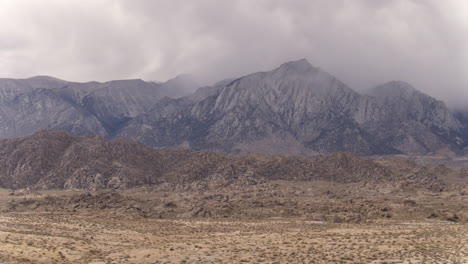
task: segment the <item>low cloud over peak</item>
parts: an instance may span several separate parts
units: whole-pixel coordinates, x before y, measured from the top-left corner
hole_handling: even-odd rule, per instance
[[[148,80],[165,80],[182,73],[191,73],[209,83],[225,78],[240,76],[252,72],[273,69],[284,62],[306,57],[311,64],[335,75],[357,91],[396,79],[405,80],[420,90],[446,101],[453,106],[459,106],[468,100],[468,2],[456,0],[395,0],[391,1],[351,0],[256,0],[222,1],[208,0],[192,1],[170,0],[144,0],[128,1],[120,0],[70,1],[50,0],[5,0],[0,2],[0,71],[3,77],[23,78],[38,75],[50,75],[69,80],[79,81],[142,78]]]

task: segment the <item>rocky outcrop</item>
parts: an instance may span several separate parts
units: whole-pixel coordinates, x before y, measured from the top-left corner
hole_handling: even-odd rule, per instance
[[[401,173],[370,159],[359,157],[349,153],[340,153],[312,158],[288,156],[272,156],[256,154],[231,155],[213,152],[198,152],[190,150],[158,150],[146,147],[140,143],[123,140],[114,140],[110,141],[98,136],[86,136],[76,137],[60,131],[41,131],[29,137],[14,139],[5,139],[0,141],[0,188],[67,189],[123,189],[141,186],[158,186],[164,189],[191,189],[195,190],[212,189],[234,185],[252,185],[271,180],[300,181],[322,180],[342,183],[363,182],[381,182],[386,183],[406,182],[410,185],[416,185],[431,189],[442,189],[444,185],[433,173],[422,173],[417,175]]]

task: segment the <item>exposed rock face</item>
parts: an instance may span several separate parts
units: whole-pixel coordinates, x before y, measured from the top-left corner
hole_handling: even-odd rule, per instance
[[[443,103],[417,91],[409,85],[402,82],[391,82],[375,88],[367,95],[360,95],[329,74],[311,65],[305,60],[301,60],[284,64],[272,71],[255,73],[210,89],[204,88],[199,93],[206,92],[207,97],[203,99],[198,96],[189,97],[184,100],[169,100],[155,106],[154,110],[137,117],[121,130],[118,136],[138,140],[150,146],[162,147],[187,145],[194,149],[216,149],[229,152],[250,151],[266,151],[270,153],[283,153],[309,155],[339,151],[348,151],[364,155],[397,153],[424,154],[448,147],[458,152],[463,144],[461,125]]]
[[[191,94],[184,97],[184,99],[188,100],[192,102],[198,102],[202,101],[208,97],[211,96],[215,95],[219,90],[233,82],[236,79],[226,79],[216,83],[212,86],[207,86],[198,88],[195,92]]]
[[[3,147],[1,151],[2,161],[1,185],[7,187],[20,188],[33,186],[40,189],[59,188],[84,188],[91,189],[121,187],[148,183],[148,176],[143,177],[142,173],[146,172],[149,174],[158,173],[158,164],[144,163],[150,160],[158,160],[150,155],[156,153],[146,149],[137,143],[133,144],[121,141],[109,142],[97,136],[91,136],[75,138],[64,132],[56,131],[39,132],[28,138],[23,138],[8,140],[2,140]],[[149,153],[141,153],[142,150]]]
[[[164,83],[145,82],[141,80],[122,80],[103,83],[95,82],[81,83],[69,82],[45,76],[32,77],[34,78],[17,80],[13,79],[0,79],[0,138],[9,138],[29,135],[37,131],[45,129],[63,129],[76,135],[91,134],[112,137],[120,127],[124,126],[127,121],[136,116],[151,110],[154,105],[165,96],[171,96],[177,94],[181,94],[191,86],[196,84],[183,76]]]
[[[72,84],[56,90],[57,93],[63,97],[70,100],[72,103],[81,107],[97,118],[106,129],[109,134],[111,134],[128,120],[138,115],[147,111],[158,101],[164,96],[164,92],[157,84],[145,82],[141,80],[123,80],[121,81],[111,81],[106,83]]]
[[[111,138],[124,138],[139,141],[150,147],[187,147],[196,150],[221,150],[229,153],[248,152],[257,152],[311,156],[339,151],[347,151],[364,155],[404,153],[421,155],[443,151],[460,154],[466,146],[468,131],[447,108],[444,103],[420,92],[404,82],[394,81],[374,88],[367,95],[359,94],[331,75],[303,60],[286,63],[271,71],[254,73],[237,79],[228,79],[209,87],[202,87],[193,94],[179,98],[169,98],[179,96],[197,85],[195,79],[185,74],[163,83],[147,82],[140,80],[127,80],[106,82],[72,83],[44,76],[22,80],[0,79],[0,138],[8,138],[28,135],[43,129],[62,129],[77,135],[94,134]]]
[[[332,155],[314,158],[279,156],[268,156],[256,154],[230,155],[212,152],[196,152],[189,150],[158,150],[145,147],[140,143],[117,140],[109,141],[101,137],[93,136],[75,137],[60,131],[42,131],[25,138],[0,140],[0,188],[71,189],[105,189],[128,188],[147,185],[167,186],[173,188],[184,188],[191,185],[194,189],[207,188],[217,188],[235,183],[252,184],[268,180],[304,181],[313,180],[322,180],[345,183],[365,181],[374,182],[407,182],[409,176],[412,184],[420,184],[425,188],[437,189],[444,187],[434,174],[426,173],[416,176],[395,171],[370,159],[363,158],[347,153],[336,153]]]
[[[48,77],[37,77],[23,80],[0,79],[0,138],[6,138],[23,136],[31,134],[36,131],[43,129],[61,129],[66,130],[78,135],[94,133],[100,135],[105,135],[105,131],[100,122],[92,115],[85,110],[75,106],[57,94],[52,90],[66,84],[66,82]]]
[[[464,148],[463,152],[466,156],[468,153],[468,109],[463,109],[465,110],[459,110],[455,111],[455,115],[456,117],[462,125],[463,126],[464,144]]]
[[[432,152],[442,148],[447,145],[451,146],[455,149],[460,147],[463,143],[461,136],[462,126],[460,123],[447,108],[444,103],[428,96],[418,91],[408,84],[400,81],[393,81],[377,87],[370,91],[370,94],[374,96],[383,107],[384,111],[381,112],[379,118],[364,124],[365,129],[376,136],[379,139],[394,147],[400,151],[407,154]]]

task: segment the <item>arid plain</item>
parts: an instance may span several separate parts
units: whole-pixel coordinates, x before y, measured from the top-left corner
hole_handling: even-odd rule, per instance
[[[119,191],[97,191],[59,190],[41,191],[19,190],[1,190],[0,239],[0,263],[284,263],[468,263],[468,240],[466,185],[458,185],[443,191],[422,190],[404,191],[395,186],[365,183],[340,183],[323,181],[301,182],[272,181],[248,186],[235,186],[206,191],[167,191],[150,188],[141,188]]]

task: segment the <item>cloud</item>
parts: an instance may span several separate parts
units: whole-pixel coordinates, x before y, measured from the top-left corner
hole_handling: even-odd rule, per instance
[[[333,74],[356,90],[361,90],[391,80],[400,79],[411,83],[416,87],[455,106],[463,104],[468,98],[468,11],[468,2],[456,0],[239,0],[232,1],[200,0],[195,1],[167,0],[1,0],[0,5],[0,71],[4,77],[25,77],[42,74],[78,81],[141,78],[149,80],[164,80],[181,73],[192,73],[207,81],[216,81],[223,78],[240,76],[252,72],[271,69],[286,61],[303,58]]]

